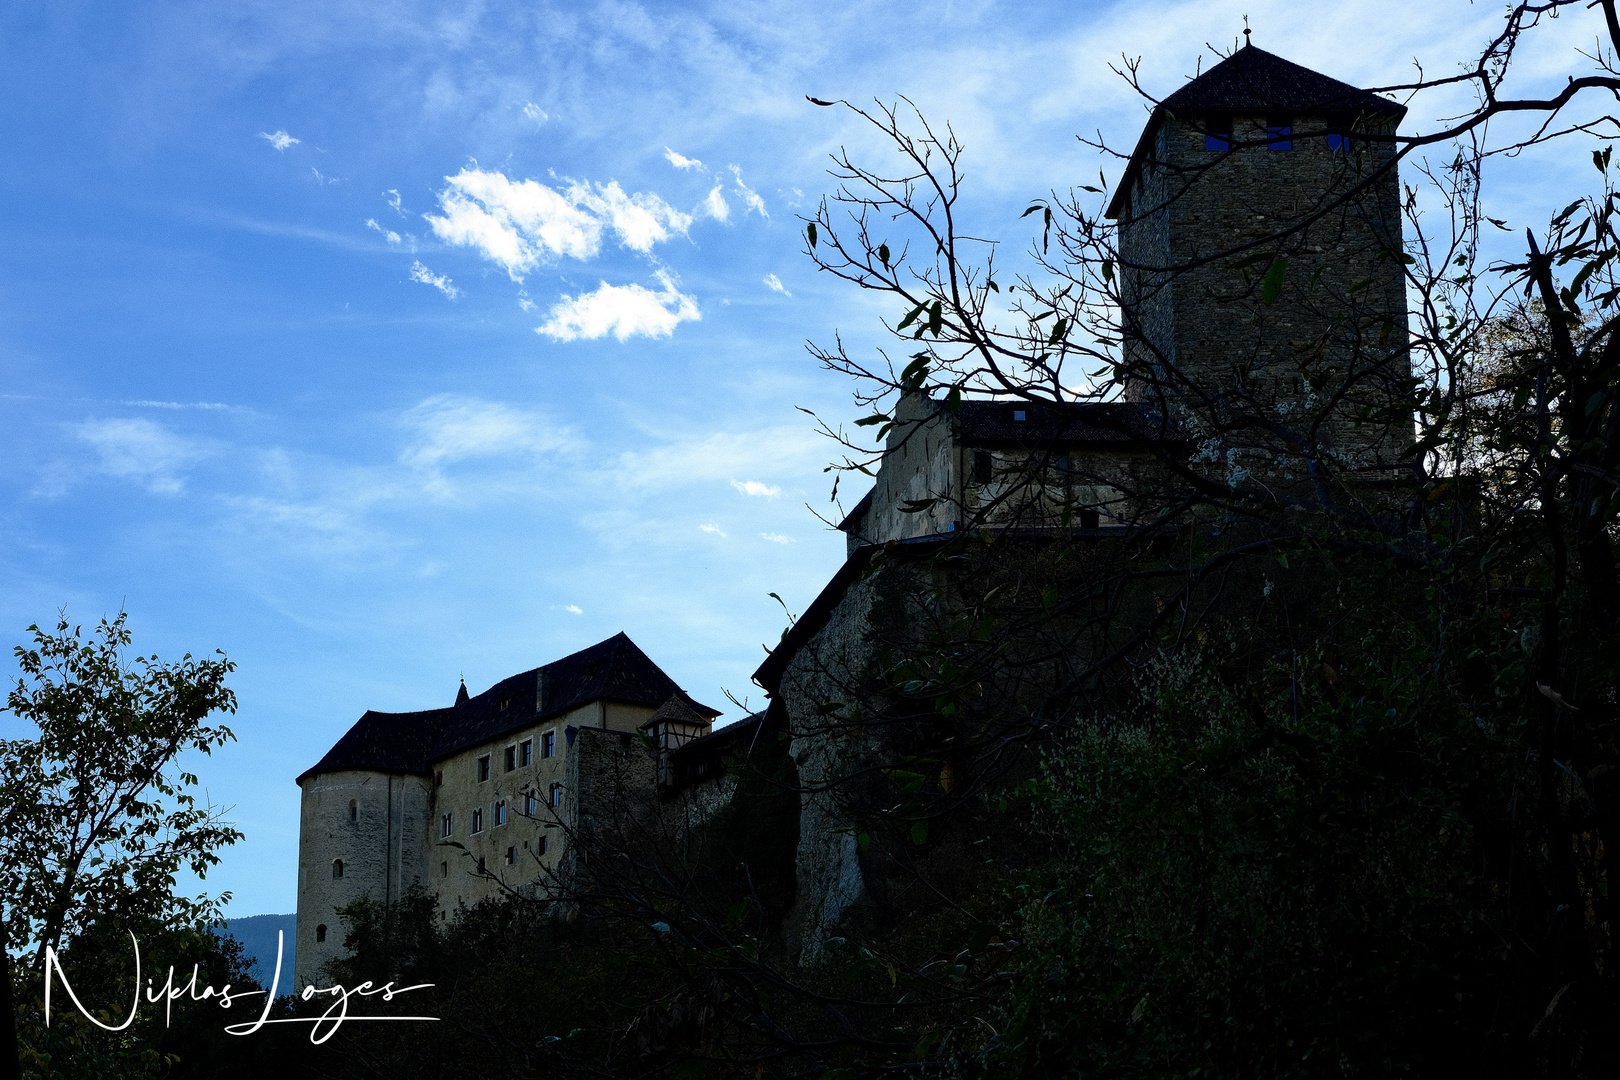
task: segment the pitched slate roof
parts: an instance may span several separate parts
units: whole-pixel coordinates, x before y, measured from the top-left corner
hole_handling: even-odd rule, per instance
[[[669,721],[690,726],[708,726],[713,718],[698,711],[704,707],[699,706],[683,693],[673,695],[639,726],[644,730],[664,721]]]
[[[1114,445],[1155,441],[1171,436],[1155,415],[1138,404],[1123,402],[1080,402],[964,401],[958,416],[958,440],[965,446],[1013,445]]]
[[[720,712],[691,699],[622,632],[611,638],[546,665],[504,679],[477,695],[467,696],[464,686],[458,693],[456,706],[410,713],[367,712],[316,765],[298,777],[299,782],[317,773],[351,770],[428,774],[432,762],[592,701],[603,700],[655,708],[677,696],[696,713],[713,718]]]
[[[1105,215],[1113,219],[1120,213],[1164,118],[1173,113],[1223,112],[1309,114],[1348,117],[1373,114],[1397,123],[1407,110],[1402,104],[1314,71],[1252,45],[1244,46],[1155,105]]]
[[[296,782],[300,784],[308,777],[321,773],[357,770],[402,774],[430,775],[429,760],[430,752],[442,729],[454,712],[453,707],[413,712],[391,713],[368,710],[315,765],[298,776]]]
[[[1407,109],[1396,102],[1322,74],[1248,44],[1165,98],[1158,107],[1174,112],[1192,110],[1273,111],[1290,113],[1379,114],[1399,118]]]

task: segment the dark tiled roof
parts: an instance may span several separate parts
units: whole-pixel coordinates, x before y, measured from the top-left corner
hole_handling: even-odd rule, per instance
[[[613,637],[537,669],[512,676],[468,700],[445,729],[432,755],[440,759],[473,745],[494,739],[507,732],[598,699],[656,708],[674,695],[684,695],[680,688],[622,632]],[[693,707],[709,716],[719,716],[718,711],[692,701]]]
[[[1373,114],[1397,123],[1407,110],[1402,104],[1319,73],[1248,44],[1171,94],[1154,108],[1106,212],[1107,218],[1119,217],[1162,121],[1169,113],[1230,112],[1309,114],[1345,117]]]
[[[710,724],[711,717],[698,711],[701,706],[694,708],[695,703],[683,693],[673,695],[639,726],[644,729],[666,720],[691,726],[706,726]]]
[[[719,711],[693,701],[622,632],[606,640],[554,662],[504,679],[480,694],[468,697],[463,686],[454,707],[403,714],[367,712],[315,766],[300,775],[299,781],[315,773],[350,770],[428,774],[430,762],[597,699],[656,708],[677,695],[691,710],[705,717],[719,716]]]
[[[395,714],[368,710],[317,763],[297,778],[298,783],[315,774],[354,770],[429,775],[430,752],[445,724],[454,713],[453,707]]]
[[[963,401],[958,417],[959,441],[965,445],[1115,445],[1158,441],[1171,436],[1153,414],[1135,403],[1116,402],[1096,403],[1052,403],[1011,401]]]
[[[876,490],[875,486],[855,505],[837,526],[839,530],[849,532],[858,528],[861,521],[870,507]]]
[[[1379,114],[1399,118],[1407,109],[1398,103],[1304,67],[1252,45],[1241,48],[1164,99],[1159,107],[1170,111],[1209,110],[1333,114]]]

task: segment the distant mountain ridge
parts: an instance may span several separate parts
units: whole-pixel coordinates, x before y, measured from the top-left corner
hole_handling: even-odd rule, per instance
[[[295,914],[263,914],[251,916],[228,918],[216,934],[234,939],[241,943],[248,959],[251,975],[268,989],[276,970],[278,931],[283,935],[280,982],[277,988],[278,996],[294,992],[293,977],[295,954]]]

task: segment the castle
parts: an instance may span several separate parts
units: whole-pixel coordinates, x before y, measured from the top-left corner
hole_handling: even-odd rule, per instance
[[[797,844],[797,892],[785,932],[812,950],[862,897],[868,879],[857,841],[830,792],[860,746],[827,726],[825,705],[872,664],[871,630],[883,566],[974,533],[1104,541],[1146,528],[1143,494],[1167,454],[1225,482],[1250,474],[1284,485],[1261,440],[1225,418],[1261,416],[1341,471],[1381,482],[1402,466],[1411,431],[1398,406],[1409,378],[1399,188],[1390,139],[1405,107],[1246,45],[1156,105],[1107,210],[1118,221],[1127,379],[1120,400],[1098,403],[967,400],[955,409],[919,393],[899,401],[875,485],[839,526],[847,535],[847,561],[754,674],[771,699],[768,712],[711,732],[715,711],[692,700],[623,635],[503,682],[446,708],[399,714],[368,712],[302,777],[297,978],[301,986],[342,950],[335,909],[361,894],[389,900],[413,883],[429,887],[444,909],[514,888],[543,887],[565,856],[562,837],[589,825],[590,747],[619,756],[649,790],[710,788],[703,805],[724,803],[726,764],[747,756],[765,725],[790,738],[802,794]],[[1016,477],[1039,479],[1009,499]],[[1353,388],[1328,401],[1332,384]]]

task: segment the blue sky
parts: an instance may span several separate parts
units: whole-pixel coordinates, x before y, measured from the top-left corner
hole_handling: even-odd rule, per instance
[[[209,880],[241,915],[294,908],[299,774],[363,711],[447,705],[462,675],[472,690],[624,630],[695,696],[735,715],[722,690],[760,700],[747,678],[784,622],[771,591],[800,611],[841,561],[844,545],[805,506],[827,507],[831,450],[796,406],[851,419],[850,386],[815,367],[803,345],[841,331],[853,350],[873,347],[885,307],[811,271],[796,218],[829,188],[826,154],[840,145],[887,160],[845,113],[808,106],[803,97],[913,98],[934,121],[951,121],[969,151],[964,214],[972,227],[1022,247],[1026,201],[1109,168],[1072,136],[1099,131],[1128,148],[1143,121],[1142,105],[1107,67],[1123,53],[1142,56],[1146,82],[1167,94],[1251,19],[1258,45],[1363,86],[1408,77],[1412,57],[1449,71],[1493,26],[1494,5],[1358,3],[1319,9],[1284,3],[592,4],[280,2],[12,5],[0,18],[0,124],[9,164],[0,179],[0,636],[8,645],[63,607],[81,622],[127,607],[140,648],[170,655],[224,648],[238,664],[238,741],[199,768],[206,785],[249,834]],[[1545,156],[1505,171],[1499,197],[1515,222],[1534,220]],[[1525,70],[1530,80],[1560,81],[1567,50],[1596,31],[1566,18]]]

